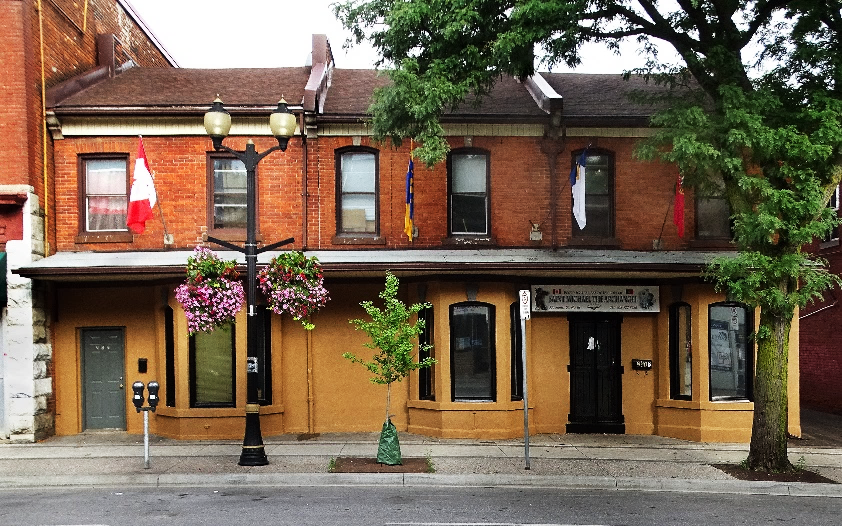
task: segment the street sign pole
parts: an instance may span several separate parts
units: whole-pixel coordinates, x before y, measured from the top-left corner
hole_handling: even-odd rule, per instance
[[[530,470],[529,440],[528,392],[527,368],[526,345],[526,320],[530,319],[531,306],[530,303],[530,290],[521,290],[519,294],[520,298],[520,320],[522,367],[523,389],[524,436],[525,469]]]

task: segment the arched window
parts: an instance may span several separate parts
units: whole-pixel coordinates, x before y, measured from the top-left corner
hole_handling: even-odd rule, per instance
[[[336,150],[336,170],[337,192],[336,204],[337,218],[337,233],[369,236],[377,236],[379,232],[379,189],[378,150],[366,147],[352,147]]]
[[[495,373],[496,369],[495,332],[495,306],[490,304],[470,301],[450,305],[450,361],[452,396],[453,401],[494,401],[496,392]]]
[[[449,234],[453,236],[490,236],[490,230],[490,183],[490,156],[487,151],[475,148],[463,148],[452,151],[447,159],[448,176],[448,223]]]
[[[606,150],[591,148],[586,152],[585,181],[585,212],[586,226],[580,230],[576,217],[572,217],[572,232],[574,237],[581,238],[612,238],[614,234],[615,209],[614,204],[615,166],[613,153]],[[577,162],[582,154],[582,150],[572,152],[571,170],[575,170]]]
[[[753,332],[753,312],[743,304],[732,302],[720,302],[709,305],[710,400],[752,400],[753,348],[750,336]]]
[[[669,309],[670,357],[670,390],[672,399],[683,399],[688,400],[692,399],[692,364],[693,360],[691,330],[691,306],[684,302],[671,305]]]

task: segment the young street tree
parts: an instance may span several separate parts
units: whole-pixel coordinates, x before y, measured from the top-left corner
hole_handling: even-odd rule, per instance
[[[378,461],[390,464],[400,463],[400,453],[396,432],[390,421],[391,385],[404,379],[411,371],[432,366],[437,361],[429,356],[432,345],[426,344],[419,344],[419,352],[428,354],[423,360],[415,361],[415,342],[425,326],[425,320],[419,319],[413,323],[409,322],[417,313],[430,305],[426,303],[418,303],[407,306],[398,298],[399,280],[395,275],[387,271],[385,289],[378,295],[384,302],[382,310],[370,301],[365,301],[360,304],[372,320],[357,319],[351,320],[357,330],[363,330],[372,340],[362,345],[377,352],[370,361],[362,359],[350,352],[344,352],[343,357],[366,368],[373,376],[369,379],[372,383],[386,385],[386,416],[380,440],[381,444],[378,453]],[[391,452],[390,440],[394,443],[397,451]],[[388,460],[394,457],[398,462]]]
[[[414,153],[429,165],[444,160],[448,149],[438,118],[468,97],[485,95],[500,75],[529,76],[535,72],[534,50],[540,49],[545,63],[579,64],[581,44],[597,41],[617,51],[621,42],[633,41],[649,60],[646,67],[633,72],[683,89],[684,97],[652,121],[661,131],[654,140],[640,146],[641,157],[660,157],[677,164],[688,186],[724,193],[731,207],[738,258],[716,260],[707,273],[736,299],[760,308],[754,399],[755,409],[748,465],[754,470],[783,471],[793,469],[787,457],[787,358],[791,323],[796,309],[840,281],[802,251],[802,246],[826,235],[837,221],[825,206],[842,177],[842,4],[839,0],[468,0],[355,0],[336,6],[337,15],[359,40],[368,39],[378,51],[393,83],[377,91],[371,108],[374,137],[399,142],[410,137],[422,145]],[[658,45],[672,47],[681,59],[679,65],[659,62]],[[761,58],[772,68],[756,68]]]

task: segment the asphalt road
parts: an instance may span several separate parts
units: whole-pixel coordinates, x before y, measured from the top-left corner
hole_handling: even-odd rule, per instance
[[[579,525],[632,526],[687,525],[723,526],[773,524],[839,525],[842,499],[828,498],[663,492],[561,490],[550,488],[314,487],[239,487],[235,488],[81,489],[50,489],[22,491],[0,490],[0,523],[7,526],[28,525],[149,525],[176,524],[180,526],[257,524],[276,525],[341,525],[345,526],[400,525]]]

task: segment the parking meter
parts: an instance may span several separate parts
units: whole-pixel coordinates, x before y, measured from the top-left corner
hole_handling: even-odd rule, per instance
[[[135,406],[138,413],[140,413],[142,407],[144,402],[144,386],[143,382],[137,381],[132,384],[133,396],[132,400]],[[156,398],[156,404],[157,402],[157,396]]]
[[[159,390],[159,386],[158,382],[154,381],[150,381],[147,386],[148,392],[148,402],[151,409],[154,413],[159,402],[159,398],[158,394]]]

